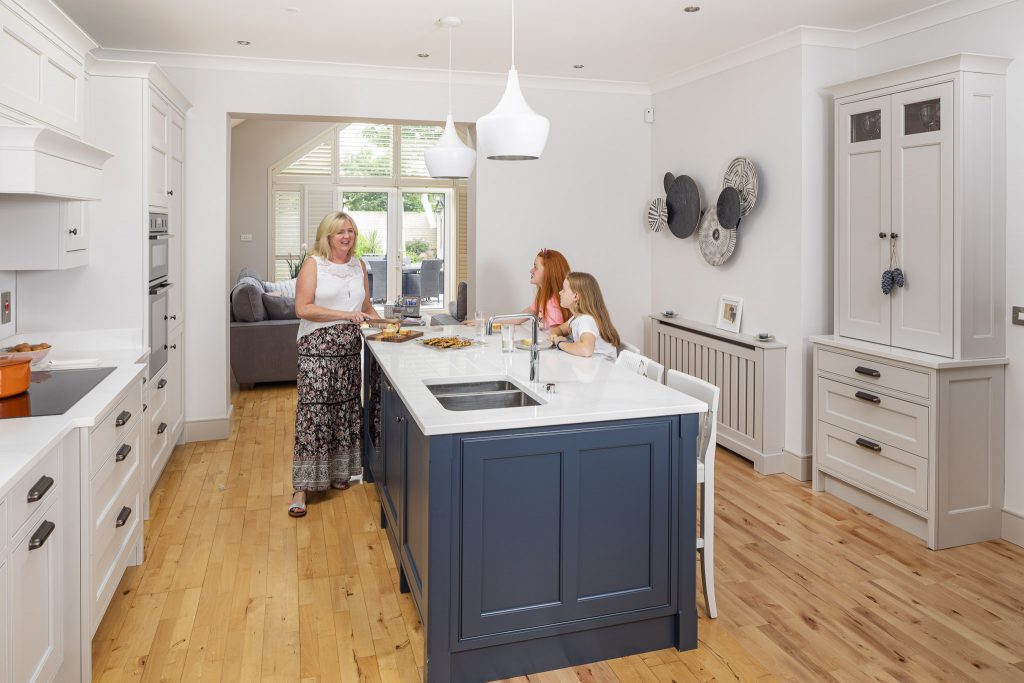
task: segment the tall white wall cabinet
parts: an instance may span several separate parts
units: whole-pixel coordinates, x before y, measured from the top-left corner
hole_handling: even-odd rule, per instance
[[[923,538],[934,549],[1000,537],[1004,481],[1005,243],[1005,75],[1010,59],[962,54],[831,87],[835,102],[835,335],[814,338],[814,489],[829,491]],[[897,266],[905,273],[905,282],[887,294],[882,289],[883,273]]]
[[[152,349],[149,377],[144,389],[143,452],[143,499],[147,500],[183,430],[184,364],[184,242],[186,238],[184,225],[185,115],[191,104],[155,64],[90,59],[86,65],[90,78],[90,140],[116,154],[104,172],[106,194],[98,206],[98,222],[121,225],[127,239],[126,255],[146,265],[128,286],[138,293],[144,344]],[[160,257],[167,259],[167,280],[166,311],[157,322],[150,319],[149,265],[151,257],[149,227],[151,214],[166,215],[170,237]]]

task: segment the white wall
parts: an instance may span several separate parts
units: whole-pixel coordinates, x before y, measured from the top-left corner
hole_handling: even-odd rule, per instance
[[[612,315],[624,338],[639,341],[648,304],[650,244],[643,234],[642,210],[649,193],[650,129],[641,116],[651,97],[627,92],[584,92],[527,85],[524,90],[531,106],[551,119],[551,135],[543,158],[533,162],[479,161],[477,172],[475,262],[477,301],[488,313],[520,309],[529,302],[528,270],[536,251],[543,247],[564,250],[575,269],[592,271],[602,281]],[[161,66],[194,105],[187,119],[186,223],[187,309],[186,421],[221,419],[228,415],[227,289],[228,285],[228,163],[230,147],[229,113],[258,113],[328,117],[343,116],[437,121],[445,109],[446,91],[442,84],[327,74],[304,75],[223,70],[176,65],[172,56]],[[504,84],[481,78],[487,83],[456,86],[456,117],[459,121],[472,121],[495,106]]]
[[[1006,321],[1010,318],[1009,305],[1024,305],[1024,270],[1019,265],[1019,259],[1024,250],[1024,208],[1020,201],[1020,192],[1024,184],[1024,131],[1020,128],[1024,118],[1024,2],[1018,1],[860,49],[857,56],[857,69],[860,75],[867,75],[961,52],[970,52],[1015,57],[1007,75],[1007,186],[1008,190],[1006,247],[1007,302]],[[1007,370],[1006,395],[1006,468],[1005,509],[1019,516],[1024,516],[1024,422],[1020,418],[1024,413],[1024,326],[1007,326],[1007,354],[1010,360]]]
[[[236,276],[242,267],[251,267],[268,279],[273,276],[268,271],[268,171],[269,167],[320,135],[335,123],[288,120],[266,120],[250,119],[231,128],[231,198],[230,205],[231,227],[229,248],[230,254],[229,276]],[[241,233],[252,235],[252,242],[241,242]]]
[[[787,345],[786,449],[802,454],[809,451],[803,412],[794,407],[802,405],[804,389],[802,286],[823,287],[820,281],[804,283],[802,237],[802,50],[799,46],[654,95],[655,121],[653,135],[651,195],[664,194],[662,177],[666,171],[689,175],[697,181],[705,208],[716,201],[725,169],[734,157],[747,156],[755,162],[759,176],[759,198],[753,211],[740,225],[736,251],[729,261],[719,268],[708,265],[699,252],[695,235],[681,241],[666,230],[652,236],[652,310],[674,309],[685,318],[713,324],[719,296],[725,294],[743,298],[741,333],[770,332]]]

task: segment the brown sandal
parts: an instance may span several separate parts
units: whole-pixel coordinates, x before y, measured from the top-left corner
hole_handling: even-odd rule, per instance
[[[344,482],[331,482],[331,488],[337,490],[346,490],[350,488],[350,484],[349,480]]]

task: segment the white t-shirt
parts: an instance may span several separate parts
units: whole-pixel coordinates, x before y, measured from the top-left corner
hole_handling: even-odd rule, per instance
[[[351,256],[345,264],[336,264],[316,256],[310,256],[317,265],[317,280],[313,303],[318,306],[344,311],[360,311],[365,298],[362,266],[359,259]],[[299,339],[317,329],[339,324],[354,324],[347,321],[338,321],[316,322],[300,319],[297,337]]]
[[[579,342],[584,333],[588,333],[593,335],[595,339],[594,357],[601,357],[614,362],[617,354],[616,348],[607,341],[601,337],[596,320],[590,315],[579,315],[571,318],[570,323],[571,334],[573,342]]]

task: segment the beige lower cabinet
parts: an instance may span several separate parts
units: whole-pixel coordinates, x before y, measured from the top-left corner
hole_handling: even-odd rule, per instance
[[[1000,538],[1004,483],[1004,379],[1006,359],[956,360],[838,337],[813,337],[814,347],[814,436],[813,489],[829,492],[925,540],[929,548],[936,549]]]
[[[7,683],[11,680],[10,675],[9,633],[10,629],[9,587],[6,558],[0,560],[0,683]],[[0,532],[4,527],[0,523]]]

